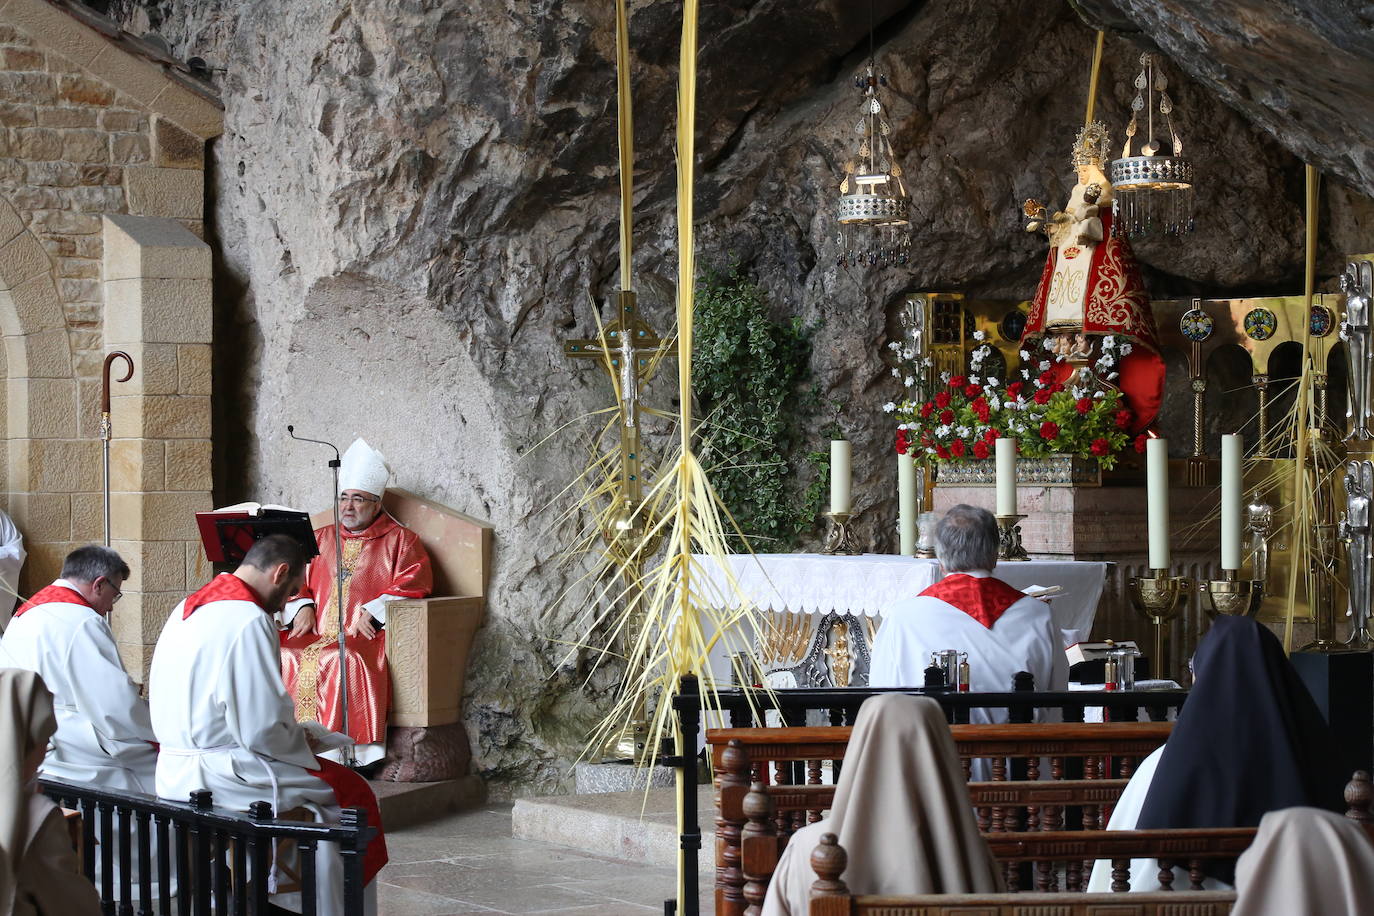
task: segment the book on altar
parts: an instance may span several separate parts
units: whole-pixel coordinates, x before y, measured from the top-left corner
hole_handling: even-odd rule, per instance
[[[1067,647],[1066,654],[1070,665],[1074,665],[1089,661],[1096,661],[1106,659],[1109,651],[1120,649],[1130,649],[1139,654],[1138,645],[1133,641],[1116,641],[1114,642],[1079,642]]]
[[[246,502],[209,511],[196,513],[197,526],[208,561],[219,563],[239,563],[256,540],[274,534],[286,534],[299,542],[305,549],[308,557],[317,556],[318,550],[308,513],[283,506]]]
[[[1049,586],[1031,585],[1021,590],[1023,594],[1036,599],[1048,601],[1052,597],[1061,594],[1063,590],[1063,586]]]

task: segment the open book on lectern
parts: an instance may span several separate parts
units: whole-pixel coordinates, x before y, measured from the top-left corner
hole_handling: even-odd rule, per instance
[[[239,563],[257,539],[275,534],[284,534],[299,542],[305,550],[308,558],[319,554],[309,514],[289,507],[248,502],[196,514],[197,524],[207,559],[214,563]]]

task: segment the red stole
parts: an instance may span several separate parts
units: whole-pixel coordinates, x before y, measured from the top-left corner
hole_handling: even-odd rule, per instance
[[[47,586],[42,589],[20,607],[13,616],[18,617],[34,607],[49,603],[63,603],[84,606],[95,610],[89,603],[84,596],[72,589],[54,583]]]
[[[370,883],[389,860],[378,802],[374,793],[364,778],[353,770],[332,761],[317,757],[320,768],[311,773],[334,789],[338,804],[342,807],[359,807],[366,810],[369,826],[377,830],[376,836],[368,844],[363,863],[363,876],[364,884]]]
[[[1010,606],[1027,596],[1007,583],[993,577],[976,577],[961,573],[953,573],[926,589],[919,595],[933,597],[948,603],[990,629]]]
[[[253,589],[238,577],[227,573],[219,575],[209,583],[187,598],[184,604],[183,619],[188,619],[194,611],[209,603],[220,601],[247,601],[261,608],[263,604],[262,600]]]

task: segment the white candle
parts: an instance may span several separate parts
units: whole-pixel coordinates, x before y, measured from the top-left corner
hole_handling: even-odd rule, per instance
[[[899,522],[900,554],[904,556],[911,556],[915,554],[917,539],[917,507],[916,476],[914,455],[910,452],[898,455]]]
[[[849,513],[851,508],[851,466],[852,446],[848,440],[831,440],[830,493],[830,512],[838,514]]]
[[[1171,564],[1169,537],[1169,480],[1167,439],[1162,438],[1148,439],[1146,445],[1147,473],[1148,564],[1152,571],[1168,569]]]
[[[1243,489],[1243,440],[1240,434],[1222,435],[1221,462],[1221,569],[1226,570],[1239,570],[1241,566],[1242,497]]]
[[[1000,516],[1017,515],[1017,439],[1002,437],[995,441],[996,469],[996,514]]]

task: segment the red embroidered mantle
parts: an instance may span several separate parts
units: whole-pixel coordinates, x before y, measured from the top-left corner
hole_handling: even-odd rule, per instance
[[[990,630],[1009,607],[1027,595],[995,577],[976,577],[961,573],[953,573],[919,593],[923,597],[933,597],[946,602],[967,614]]]
[[[61,603],[74,604],[87,607],[95,610],[80,593],[64,586],[60,586],[54,583],[47,586],[42,589],[20,607],[13,616],[18,617],[34,607],[49,603]]]

